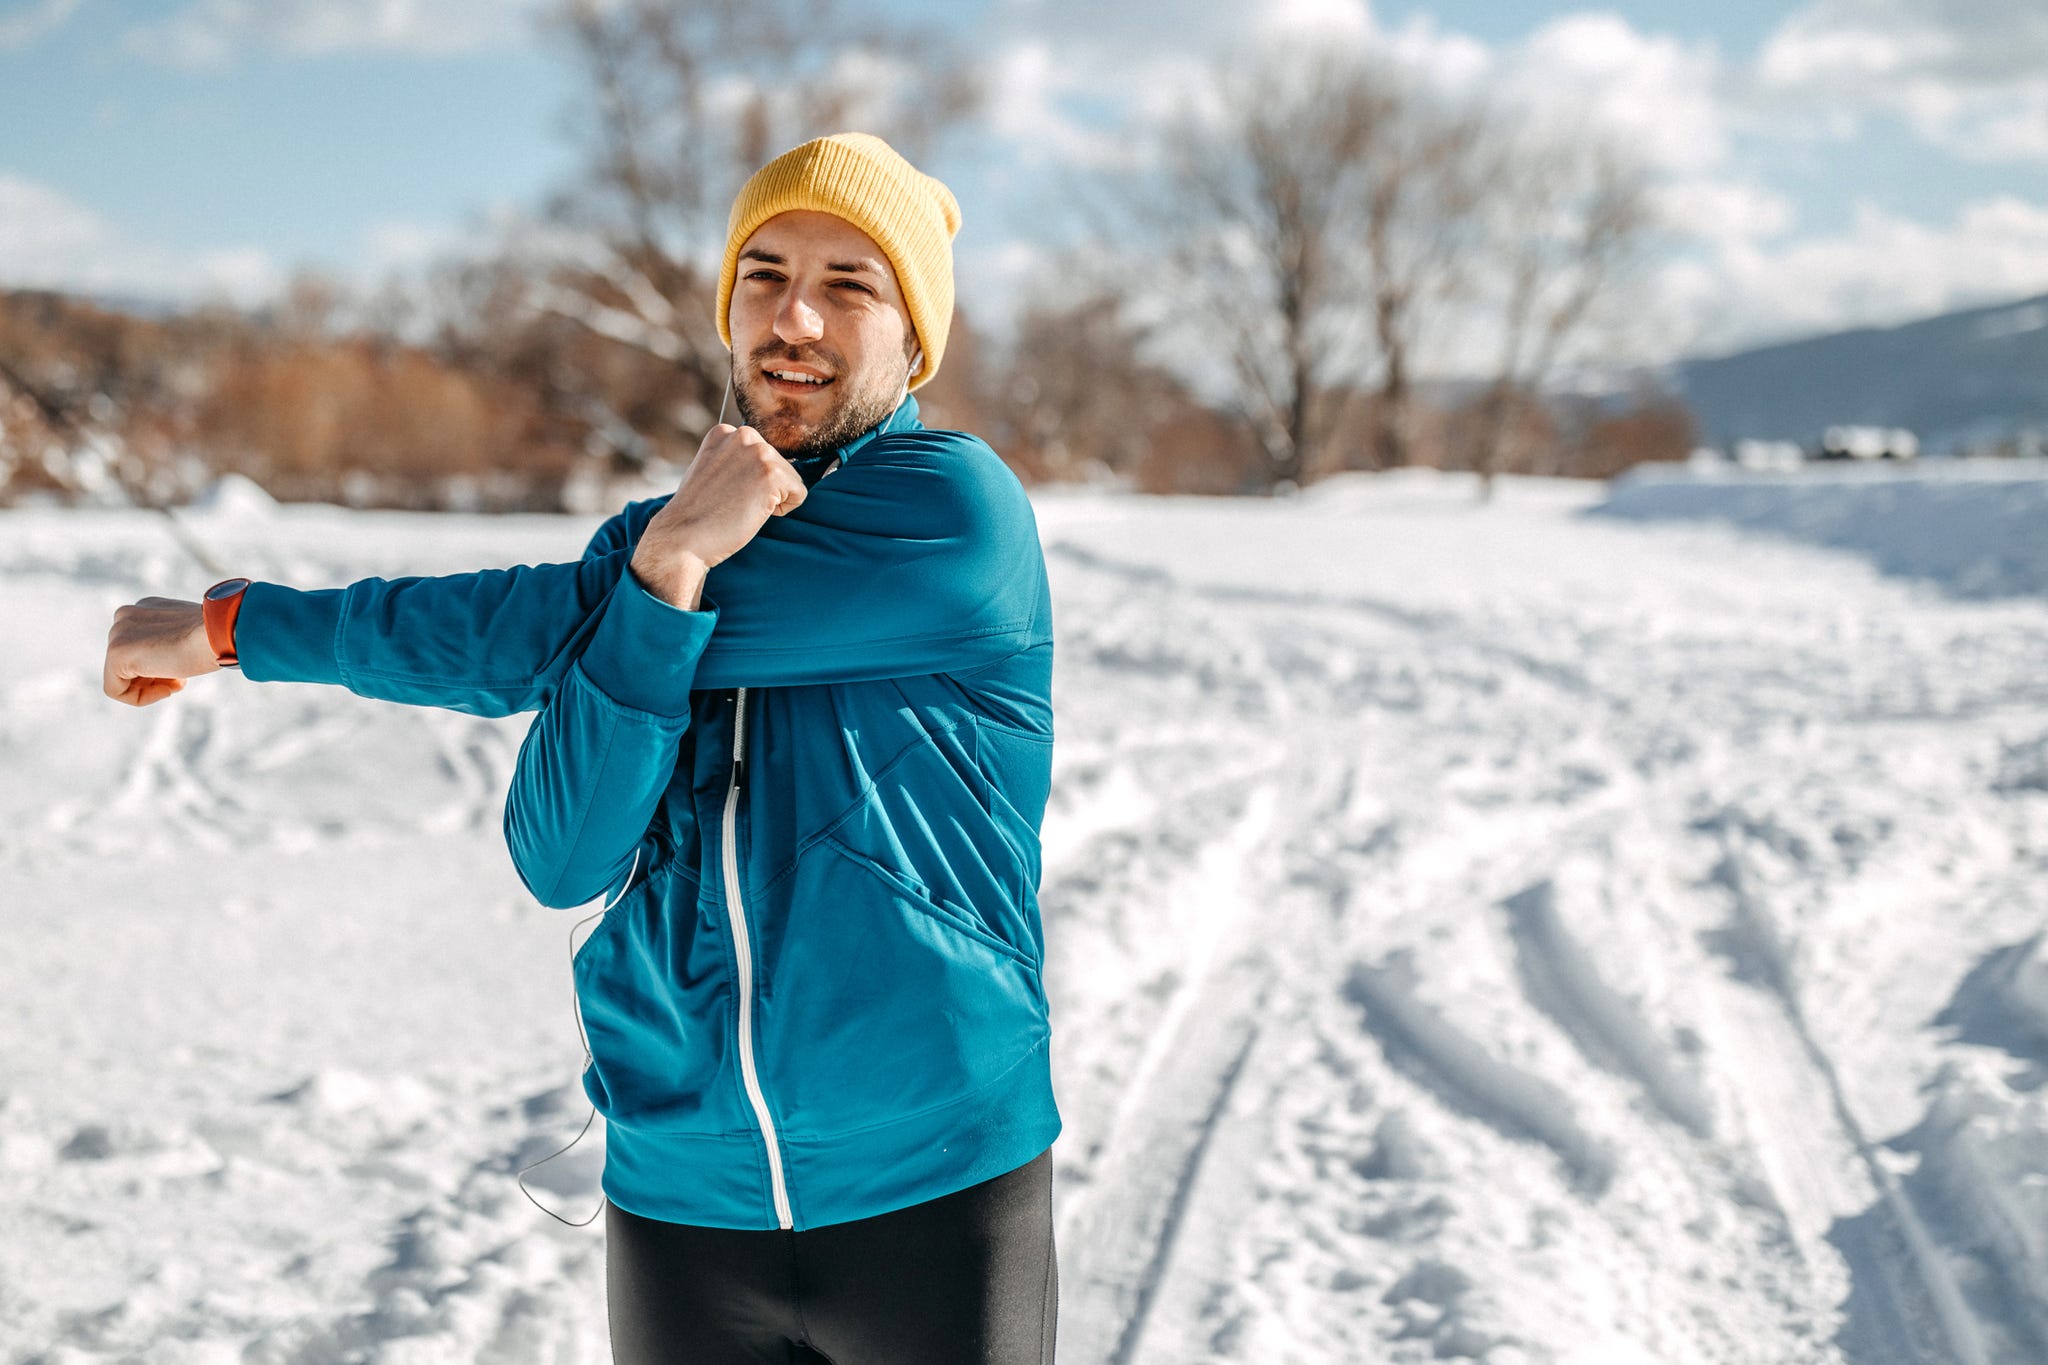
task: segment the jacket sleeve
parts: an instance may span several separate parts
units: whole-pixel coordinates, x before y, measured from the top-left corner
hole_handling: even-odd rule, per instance
[[[862,681],[977,669],[1051,638],[1042,555],[1030,502],[1013,474],[984,443],[961,434],[920,430],[874,443],[850,466],[819,481],[795,513],[770,519],[745,547],[709,572],[703,597],[719,623],[695,668],[698,689]],[[438,577],[362,580],[345,588],[305,592],[263,582],[250,586],[237,621],[237,645],[244,674],[253,679],[337,683],[368,697],[496,716],[543,707],[588,643],[628,565],[640,517],[628,511],[605,523],[582,560]]]
[[[1044,594],[1044,564],[1033,512],[1021,484],[987,445],[958,433],[917,431],[871,446],[853,464],[819,481],[795,513],[768,520],[750,543],[709,572],[703,598],[716,606],[720,622],[696,667],[698,689],[847,682],[973,670],[1050,638]]]
[[[604,524],[581,560],[434,577],[368,578],[342,588],[303,591],[272,583],[251,583],[236,622],[236,646],[242,673],[253,680],[339,684],[362,696],[495,717],[537,708],[545,703],[598,629],[604,609],[630,558],[622,513]]]
[[[648,594],[629,571],[615,584],[597,628],[539,713],[523,742],[505,808],[504,833],[515,867],[528,889],[542,904],[563,909],[581,905],[629,875],[686,740],[693,672],[717,621],[716,610],[682,611]]]

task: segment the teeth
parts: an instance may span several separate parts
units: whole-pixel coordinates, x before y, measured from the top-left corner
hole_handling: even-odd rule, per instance
[[[815,384],[822,384],[828,381],[824,378],[791,371],[784,371],[770,370],[765,372],[775,378],[788,381]]]

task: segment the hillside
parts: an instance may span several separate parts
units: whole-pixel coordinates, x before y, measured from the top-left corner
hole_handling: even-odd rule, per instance
[[[1813,442],[1827,426],[1844,423],[1911,428],[1927,453],[1953,453],[1958,447],[1997,440],[2026,429],[2048,427],[2048,294],[2015,302],[1954,312],[1889,328],[1858,329],[1677,364],[1671,380],[1694,411],[1704,437],[1720,445],[1747,438]]]

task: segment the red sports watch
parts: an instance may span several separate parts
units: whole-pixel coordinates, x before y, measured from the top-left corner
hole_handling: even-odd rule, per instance
[[[239,667],[235,643],[235,627],[244,592],[252,582],[244,576],[224,580],[207,589],[201,602],[206,632],[220,667],[228,668]]]

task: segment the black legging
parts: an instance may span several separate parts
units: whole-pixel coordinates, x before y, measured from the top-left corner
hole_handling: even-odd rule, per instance
[[[1050,1150],[1015,1170],[934,1200],[861,1220],[797,1231],[743,1231],[665,1223],[609,1207],[606,1216],[609,1321],[615,1362],[628,1365],[1052,1365],[1058,1285],[1052,1221]]]

